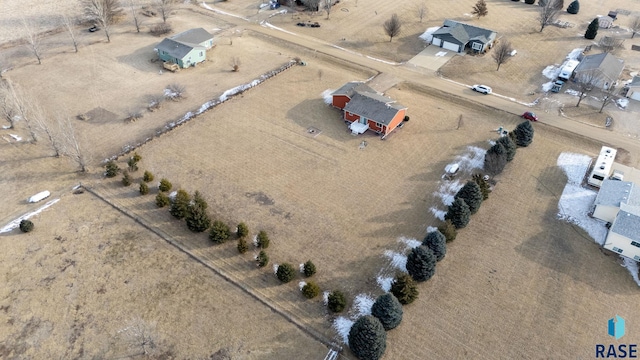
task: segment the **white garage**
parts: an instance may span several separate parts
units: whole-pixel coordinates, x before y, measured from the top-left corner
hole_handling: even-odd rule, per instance
[[[433,38],[432,40],[432,44],[436,46],[440,46],[442,41],[440,38]]]
[[[634,76],[631,82],[626,86],[628,89],[626,96],[628,98],[638,101],[640,101],[640,76]]]
[[[460,47],[458,44],[450,43],[452,42],[443,41],[442,48],[453,51],[458,52],[460,51]]]

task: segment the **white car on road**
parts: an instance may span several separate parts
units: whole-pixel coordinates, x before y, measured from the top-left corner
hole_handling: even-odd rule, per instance
[[[479,85],[477,84],[472,86],[472,90],[478,92],[482,93],[486,95],[490,94],[492,93],[492,89],[488,86],[484,85]]]

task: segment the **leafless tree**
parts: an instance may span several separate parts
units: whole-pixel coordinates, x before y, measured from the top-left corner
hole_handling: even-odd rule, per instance
[[[397,14],[394,13],[389,20],[385,21],[383,25],[384,30],[387,35],[390,36],[390,41],[391,43],[392,39],[400,34],[400,32],[402,24]]]
[[[72,42],[76,53],[78,52],[78,33],[76,28],[77,20],[68,16],[66,13],[61,16],[61,22]]]
[[[605,53],[613,53],[622,48],[623,48],[624,39],[606,36],[604,36],[599,39],[598,45],[604,54]]]
[[[86,150],[80,143],[80,141],[73,125],[69,117],[63,117],[59,116],[58,120],[60,139],[62,146],[62,154],[66,156],[76,164],[77,164],[81,172],[86,172],[88,164],[88,156]]]
[[[44,135],[48,141],[49,145],[54,152],[54,157],[60,157],[64,151],[62,140],[62,138],[58,132],[60,129],[54,126],[50,122],[50,118],[46,116],[46,115],[42,108],[35,100],[30,100],[31,120],[34,125],[36,131]]]
[[[461,113],[458,118],[458,122],[456,130],[458,130],[462,128],[464,125],[463,116]]]
[[[323,78],[324,73],[323,69],[318,69],[317,76],[318,74],[318,79],[321,80],[322,80],[322,76]]]
[[[132,347],[139,350],[141,355],[154,355],[158,350],[158,344],[159,340],[157,338],[155,328],[155,324],[150,324],[139,318],[135,318],[130,321],[128,326],[118,332],[119,335],[128,347]]]
[[[175,0],[156,0],[156,7],[163,21],[163,23],[166,23],[168,18],[172,15],[171,14],[174,9],[175,5]]]
[[[579,99],[576,105],[578,107],[583,99],[592,91],[594,87],[597,87],[599,82],[601,82],[602,78],[599,72],[594,70],[588,70],[580,73],[576,75],[575,80],[577,84],[579,96]]]
[[[37,142],[37,138],[36,133],[32,124],[30,111],[29,102],[25,94],[10,81],[5,79],[4,84],[8,95],[14,112],[13,121],[12,125],[14,125],[16,120],[20,119],[20,120],[24,121],[27,128],[34,143]]]
[[[493,48],[492,56],[494,60],[497,64],[497,71],[499,71],[500,66],[504,63],[508,62],[511,58],[511,53],[513,49],[510,42],[506,39],[501,39],[498,44],[498,45]]]
[[[306,6],[308,10],[313,11],[318,11],[321,1],[325,1],[323,0],[302,0],[302,3]]]
[[[14,106],[10,92],[7,82],[0,80],[0,116],[9,123],[10,128],[14,127],[16,113],[14,109]]]
[[[23,18],[22,20],[24,31],[25,36],[27,43],[26,45],[36,58],[38,60],[38,64],[42,64],[42,48],[39,34],[34,29],[32,25],[30,24]]]
[[[635,16],[637,17],[634,17],[630,25],[630,29],[632,30],[632,37],[633,39],[635,35],[640,32],[640,16]]]
[[[472,14],[477,16],[478,18],[481,17],[486,16],[488,13],[488,9],[485,0],[478,0],[476,4],[473,7]]]
[[[110,42],[110,31],[111,27],[115,22],[117,18],[122,12],[119,0],[81,0],[85,15],[98,26],[102,27],[107,39],[107,42]]]
[[[601,106],[598,113],[602,113],[603,110],[606,106],[615,102],[614,90],[612,89],[608,89],[610,90],[604,90],[602,93],[602,97],[600,98]]]
[[[417,6],[416,11],[418,18],[419,18],[421,23],[422,23],[424,18],[427,16],[428,10],[426,3],[422,3]]]
[[[139,33],[142,20],[138,11],[138,5],[136,0],[129,0],[129,6],[132,16],[135,27],[137,32]]]
[[[545,4],[540,6],[538,19],[541,27],[539,32],[542,32],[545,27],[553,23],[556,19],[561,9],[558,6],[558,0],[549,0],[544,3]]]
[[[333,4],[333,0],[323,0],[323,7],[327,14],[327,21],[330,17],[330,15]]]
[[[240,69],[241,62],[239,58],[240,57],[233,57],[231,61],[232,70],[235,72],[238,72]]]

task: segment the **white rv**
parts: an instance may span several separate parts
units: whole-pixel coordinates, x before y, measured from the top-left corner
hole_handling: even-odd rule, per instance
[[[609,147],[603,146],[597,159],[595,163],[592,171],[588,179],[588,184],[596,187],[600,187],[604,179],[609,178],[612,172],[612,167],[616,156],[617,150]]]
[[[567,60],[563,65],[560,72],[558,76],[558,78],[565,81],[569,80],[572,76],[574,71],[580,62],[577,60]]]

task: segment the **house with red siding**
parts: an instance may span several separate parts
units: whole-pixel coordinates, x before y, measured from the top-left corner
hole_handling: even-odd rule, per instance
[[[349,82],[337,90],[332,93],[332,105],[343,110],[343,117],[353,134],[361,134],[368,130],[371,130],[378,134],[382,135],[383,139],[404,121],[407,108],[394,100],[380,94],[370,87],[361,82]]]

